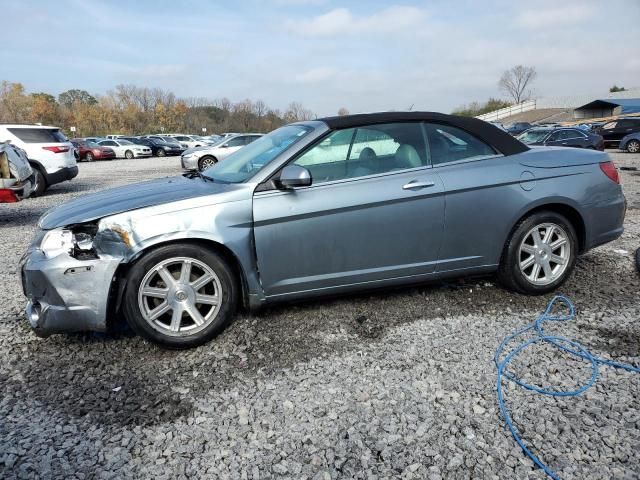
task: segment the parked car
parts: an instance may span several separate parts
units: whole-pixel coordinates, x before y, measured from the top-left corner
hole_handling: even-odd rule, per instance
[[[623,137],[632,133],[640,132],[640,118],[632,118],[623,118],[608,122],[601,126],[597,131],[604,139],[605,147],[610,148],[619,148],[619,144]]]
[[[234,136],[224,138],[216,144],[187,150],[182,154],[181,161],[182,168],[188,170],[203,170],[211,166],[247,145],[260,138],[262,134],[238,134]]]
[[[180,135],[172,135],[177,141],[186,146],[186,148],[191,148],[203,146],[207,146],[207,143],[196,136]]]
[[[130,159],[142,157],[149,157],[153,154],[151,150],[148,146],[134,144],[134,143],[127,140],[119,139],[111,140],[104,140],[98,143],[100,146],[112,148],[115,152],[117,158],[125,158]]]
[[[631,153],[640,153],[640,132],[636,132],[627,135],[620,140],[619,149],[621,150],[625,150]]]
[[[117,157],[116,156],[115,152],[112,148],[100,145],[90,140],[84,139],[72,139],[71,142],[77,150],[80,161],[84,161],[91,162],[95,160],[111,160]]]
[[[153,155],[160,157],[163,157],[169,155],[181,155],[184,149],[178,142],[167,142],[166,140],[162,139],[140,137],[132,140],[135,143],[147,146],[152,149]]]
[[[102,137],[85,137],[84,140],[86,141],[90,141],[96,143],[98,143],[104,140],[106,140],[106,138]]]
[[[33,185],[33,170],[29,163],[26,152],[18,147],[7,142],[8,143],[0,143],[0,203],[13,203],[30,196]]]
[[[8,141],[25,151],[34,172],[34,180],[32,196],[42,195],[46,189],[55,184],[75,178],[78,173],[78,169],[74,153],[75,149],[58,127],[48,126],[16,124],[5,124],[0,126],[0,142]]]
[[[576,128],[556,128],[534,127],[517,136],[518,140],[528,145],[539,145],[564,147],[587,148],[604,151],[604,142],[602,136]]]
[[[118,315],[122,312],[135,331],[151,341],[175,348],[191,347],[209,341],[233,319],[240,305],[255,310],[268,303],[423,282],[441,278],[495,273],[502,285],[525,294],[547,294],[562,285],[573,269],[577,256],[621,236],[626,205],[616,169],[607,153],[580,149],[532,148],[481,120],[426,112],[389,112],[326,118],[287,125],[265,135],[228,158],[203,171],[111,189],[77,198],[50,210],[39,220],[39,227],[20,265],[30,325],[41,335],[67,331],[106,329],[108,312]]]
[[[526,122],[515,122],[505,127],[506,131],[512,135],[515,136],[534,126],[530,123]]]
[[[125,136],[121,134],[109,134],[111,135],[106,135],[105,139],[115,139],[120,138]]]
[[[499,122],[487,122],[489,123],[504,131],[506,131],[506,130],[503,124]]]
[[[163,137],[156,135],[148,135],[141,138],[150,139],[168,146],[171,148],[171,152],[172,156],[176,151],[175,155],[180,155],[188,148],[182,144],[172,137]]]

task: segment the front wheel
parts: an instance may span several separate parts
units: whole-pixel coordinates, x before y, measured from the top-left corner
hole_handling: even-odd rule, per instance
[[[132,328],[139,334],[149,340],[170,348],[189,348],[203,344],[222,331],[235,314],[238,301],[238,286],[232,270],[221,256],[202,247],[176,244],[161,247],[142,257],[131,270],[127,283],[124,306],[125,315]]]
[[[133,159],[134,157],[134,155],[132,151],[128,150],[125,153],[125,158],[128,159]]]
[[[538,212],[526,218],[517,225],[506,245],[502,257],[498,272],[498,277],[501,283],[511,289],[525,294],[538,295],[553,291],[565,282],[575,265],[578,246],[577,238],[574,227],[564,216],[554,212]]]
[[[166,155],[166,153],[164,149],[160,148],[158,150],[157,148],[156,155],[158,157],[165,157]]]
[[[85,161],[88,162],[92,162],[94,159],[93,154],[91,152],[87,152],[85,157]]]
[[[627,151],[630,153],[636,153],[640,152],[640,141],[638,140],[632,139],[634,140],[630,140],[627,144]]]
[[[198,164],[201,171],[205,170],[211,167],[217,163],[217,159],[215,157],[211,156],[204,156],[199,160]]]

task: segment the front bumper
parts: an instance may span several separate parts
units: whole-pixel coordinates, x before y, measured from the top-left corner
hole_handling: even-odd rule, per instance
[[[181,167],[186,170],[196,170],[198,169],[198,165],[199,157],[191,156],[187,157],[185,156],[181,156]]]
[[[116,269],[120,263],[120,259],[111,257],[89,260],[78,260],[64,253],[54,258],[47,258],[39,249],[31,247],[20,261],[20,268],[23,291],[27,299],[26,316],[37,335],[44,336],[54,333],[81,331],[105,331],[109,295]]]
[[[152,156],[152,152],[150,151],[148,152],[134,152],[134,158],[143,158],[150,157]]]

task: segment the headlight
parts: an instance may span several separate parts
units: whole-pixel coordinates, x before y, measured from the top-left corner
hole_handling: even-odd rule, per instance
[[[76,258],[97,258],[93,246],[93,235],[86,232],[73,232],[67,229],[55,229],[46,233],[40,245],[40,250],[44,253],[47,258],[53,258],[61,254],[66,253]]]
[[[47,258],[52,258],[64,253],[70,253],[73,248],[73,235],[70,230],[56,229],[57,230],[52,230],[46,233],[41,243],[40,248]]]

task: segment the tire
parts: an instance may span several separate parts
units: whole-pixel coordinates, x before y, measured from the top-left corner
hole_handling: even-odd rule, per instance
[[[632,139],[627,143],[626,150],[630,153],[639,153],[640,151],[640,141],[638,140]]]
[[[31,195],[33,197],[41,196],[46,190],[48,186],[45,177],[41,171],[38,167],[32,166],[33,172],[34,183]]]
[[[208,155],[199,159],[198,164],[199,170],[201,171],[206,169],[212,166],[217,163],[218,160],[215,157]]]
[[[91,152],[87,152],[85,157],[85,161],[87,162],[91,162],[94,161],[94,158],[92,153]]]
[[[505,245],[498,271],[498,279],[502,285],[517,292],[530,295],[539,295],[548,293],[556,289],[563,284],[570,275],[575,265],[578,247],[577,235],[573,226],[565,217],[557,213],[549,211],[543,211],[534,213],[517,224]],[[535,242],[535,231],[537,231],[541,242]],[[546,238],[551,231],[551,238]],[[559,241],[564,238],[564,242]]]
[[[125,158],[128,159],[133,159],[134,157],[133,151],[127,150],[125,152]]]
[[[160,148],[158,150],[157,148],[156,155],[158,157],[165,157],[166,155],[166,153],[164,149]]]
[[[239,297],[239,284],[231,268],[221,256],[205,248],[189,244],[173,244],[160,247],[143,256],[133,267],[129,273],[124,299],[124,311],[126,319],[134,331],[148,340],[168,348],[179,349],[190,348],[206,343],[222,331],[236,313]],[[211,279],[201,287],[191,285],[203,280],[207,274]],[[189,272],[188,282],[181,281],[180,276],[185,274]],[[216,295],[219,302],[215,305],[211,303]],[[143,290],[153,292],[152,296],[143,294]],[[166,276],[166,271],[172,276],[173,280]],[[187,269],[183,266],[188,263],[192,265]],[[163,267],[166,269],[163,274],[159,273]],[[203,301],[198,303],[197,294]]]

